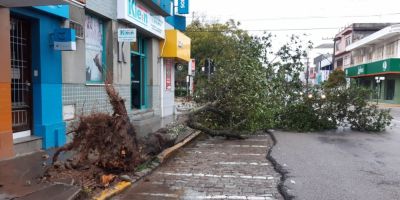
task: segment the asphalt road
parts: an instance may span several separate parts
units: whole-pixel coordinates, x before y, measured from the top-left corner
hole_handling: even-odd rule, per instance
[[[393,126],[389,128],[386,132],[379,134],[372,134],[347,131],[325,132],[327,133],[298,133],[274,132],[278,142],[273,149],[272,156],[289,171],[289,178],[285,181],[285,185],[289,188],[289,193],[295,196],[295,199],[306,200],[400,200],[400,108],[393,111],[394,120]]]

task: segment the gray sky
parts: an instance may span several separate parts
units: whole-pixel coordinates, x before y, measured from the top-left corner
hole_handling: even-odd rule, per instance
[[[331,40],[323,40],[323,38],[333,38],[340,28],[352,23],[359,22],[400,22],[400,0],[337,0],[333,1],[315,0],[247,0],[243,1],[235,0],[190,0],[190,10],[198,15],[206,15],[208,20],[219,20],[219,22],[224,22],[230,18],[241,21],[243,29],[250,30],[304,29],[327,28],[332,29],[318,30],[303,30],[275,31],[271,32],[276,35],[275,43],[274,45],[278,46],[287,40],[287,35],[295,34],[300,35],[307,34],[302,39],[313,41],[314,45],[326,42],[331,42]],[[262,33],[257,31],[251,31],[252,35]],[[188,23],[191,19],[191,15],[188,15]]]

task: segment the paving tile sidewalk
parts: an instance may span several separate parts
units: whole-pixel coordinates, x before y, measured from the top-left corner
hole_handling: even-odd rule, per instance
[[[256,200],[279,199],[283,199],[277,189],[280,177],[271,164],[266,158],[266,154],[272,143],[268,135],[263,136],[253,136],[246,140],[205,139],[196,141],[178,151],[177,155],[173,157],[147,177],[123,193],[113,198],[114,200],[137,199],[143,200],[176,199],[250,199]]]
[[[0,200],[7,199],[36,200],[35,199],[45,200],[49,199],[54,200],[67,200],[72,198],[80,190],[77,187],[65,184],[53,184],[40,182],[38,178],[42,176],[46,166],[50,164],[49,159],[45,159],[41,156],[52,153],[42,151],[8,160],[0,161]]]

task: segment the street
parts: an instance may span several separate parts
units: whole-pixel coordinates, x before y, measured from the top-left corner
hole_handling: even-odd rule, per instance
[[[345,200],[389,200],[400,199],[400,113],[398,109],[393,109],[392,114],[395,118],[393,121],[393,127],[389,128],[386,132],[377,134],[373,133],[362,133],[349,131],[317,134],[311,133],[298,133],[274,132],[278,141],[277,145],[273,148],[272,155],[275,159],[289,171],[288,178],[285,183],[289,190],[289,193],[302,200],[334,200],[338,199]]]
[[[274,171],[273,167],[266,157],[267,151],[271,145],[271,141],[268,135],[254,136],[246,140],[230,140],[214,138],[199,140],[179,150],[176,156],[172,158],[143,180],[139,182],[122,194],[114,198],[114,200],[131,200],[136,199],[140,200],[177,199],[241,199],[264,200],[283,199],[280,195],[277,189],[277,185],[280,179],[280,175]]]

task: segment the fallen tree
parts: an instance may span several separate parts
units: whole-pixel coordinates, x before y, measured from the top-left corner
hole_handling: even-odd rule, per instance
[[[124,101],[115,90],[115,88],[106,80],[105,89],[106,91],[113,109],[112,115],[104,113],[93,113],[89,115],[80,117],[75,128],[73,130],[73,141],[65,146],[58,149],[53,156],[53,164],[57,161],[59,154],[66,151],[72,151],[76,152],[75,157],[79,165],[88,162],[93,163],[101,168],[113,170],[133,170],[135,166],[142,162],[142,157],[140,153],[139,146],[136,137],[136,133],[134,128],[130,122],[125,106]]]
[[[228,129],[219,130],[210,128],[200,122],[199,121],[198,116],[202,113],[210,112],[215,114],[219,116],[220,117],[226,117],[226,115],[216,108],[215,105],[217,103],[208,103],[188,113],[188,118],[187,122],[186,122],[189,127],[194,129],[199,130],[213,137],[220,136],[228,138],[243,139],[247,137],[245,136],[250,134],[250,132],[248,131],[242,131],[236,130],[234,129],[238,126],[230,127],[226,128]]]

